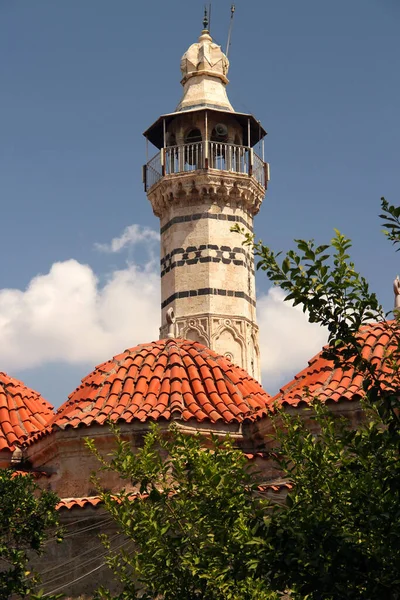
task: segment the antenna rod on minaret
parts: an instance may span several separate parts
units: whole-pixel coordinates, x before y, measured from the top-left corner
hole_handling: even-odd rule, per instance
[[[233,3],[231,6],[231,11],[230,24],[229,28],[227,44],[226,51],[226,56],[228,57],[230,47],[231,43],[231,36],[232,32],[234,15],[235,11],[235,6]]]
[[[209,21],[208,16],[207,5],[205,5],[204,11],[203,26],[203,30],[208,30]]]

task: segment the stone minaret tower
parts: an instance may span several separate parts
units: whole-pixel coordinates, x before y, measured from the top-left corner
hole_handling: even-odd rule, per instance
[[[226,90],[229,61],[219,46],[212,41],[206,23],[197,43],[190,46],[181,61],[183,96],[175,112],[161,116],[143,135],[160,151],[144,168],[145,189],[161,227],[161,277],[162,299],[161,337],[167,337],[166,312],[172,307],[176,316],[177,336],[201,342],[244,368],[255,378],[260,379],[260,373],[254,266],[254,258],[249,249],[242,246],[242,238],[230,229],[237,223],[248,232],[253,232],[253,218],[258,212],[265,193],[269,176],[268,165],[252,149],[267,133],[253,116],[235,112],[228,99]]]

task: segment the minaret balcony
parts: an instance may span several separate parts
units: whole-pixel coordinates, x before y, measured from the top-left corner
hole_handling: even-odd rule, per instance
[[[165,176],[202,170],[209,170],[247,175],[252,178],[266,190],[269,179],[269,165],[256,154],[252,148],[233,144],[210,141],[208,142],[199,142],[165,147],[146,164],[143,169],[143,180],[146,193]]]

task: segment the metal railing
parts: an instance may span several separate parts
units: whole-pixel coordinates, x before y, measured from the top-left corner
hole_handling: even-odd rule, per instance
[[[266,188],[268,179],[268,165],[249,147],[210,141],[212,142],[200,142],[175,146],[170,146],[163,149],[147,163],[144,168],[143,179],[146,192],[165,175],[187,172],[208,168],[223,171],[245,174],[254,177],[259,184]]]
[[[165,158],[165,170],[166,174],[172,174],[182,172],[188,172],[205,168],[204,155],[204,149],[203,142],[196,142],[198,143],[187,144],[179,146],[172,146],[164,148]]]
[[[239,173],[250,174],[250,149],[247,147],[237,145],[214,142],[210,142],[209,163],[210,168],[227,171],[235,172]]]
[[[257,154],[253,152],[253,163],[252,174],[259,184],[261,184],[266,189],[269,177],[269,171],[268,164],[263,161]]]
[[[143,172],[143,182],[145,186],[145,192],[149,189],[163,177],[163,169],[161,161],[161,152],[160,152],[152,158],[144,167]]]

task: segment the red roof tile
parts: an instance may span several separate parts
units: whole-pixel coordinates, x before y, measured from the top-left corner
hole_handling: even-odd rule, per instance
[[[102,499],[98,496],[91,496],[93,497],[73,498],[69,498],[61,499],[59,503],[57,504],[56,509],[59,510],[64,508],[68,510],[76,507],[80,508],[84,508],[84,507],[89,505],[95,507],[102,503]]]
[[[64,509],[69,510],[73,508],[84,508],[88,506],[97,507],[103,503],[101,496],[89,496],[91,497],[73,498],[65,498],[60,500],[56,507],[57,510]],[[294,486],[289,482],[282,480],[269,482],[257,486],[257,490],[262,493],[270,491],[275,492],[279,492],[284,489],[290,491]],[[148,496],[144,494],[133,493],[129,496],[133,499],[137,497],[147,498]]]
[[[82,380],[81,384],[69,397],[68,401],[61,406],[50,424],[50,428],[76,427],[83,425],[101,424],[108,419],[129,422],[176,418],[186,421],[191,420],[231,423],[260,416],[267,413],[270,397],[257,382],[245,371],[200,343],[181,339],[166,339],[137,346],[96,367],[94,371]]]
[[[301,402],[308,402],[315,398],[323,402],[329,401],[336,402],[343,400],[356,400],[364,396],[362,384],[364,379],[351,367],[347,369],[335,368],[333,362],[322,357],[322,351],[310,360],[307,367],[296,375],[294,379],[284,386],[272,400],[272,404],[297,406]],[[397,349],[396,337],[400,334],[398,327],[394,321],[389,321],[380,323],[373,323],[362,328],[360,332],[359,340],[363,347],[362,356],[377,366],[377,370],[386,377],[395,375],[392,369],[382,360]]]
[[[244,456],[250,461],[254,460],[258,458],[264,459],[268,459],[269,458],[269,454],[268,453],[259,451],[260,452],[244,452]]]
[[[0,373],[0,450],[8,449],[13,452],[16,445],[20,445],[27,439],[30,434],[38,432],[44,429],[54,415],[52,406],[42,398],[40,394],[27,387],[20,381],[10,377],[4,373]]]
[[[12,478],[19,476],[26,477],[26,476],[30,476],[37,480],[40,479],[45,478],[49,478],[51,477],[51,473],[44,471],[25,471],[17,470],[12,472]]]

